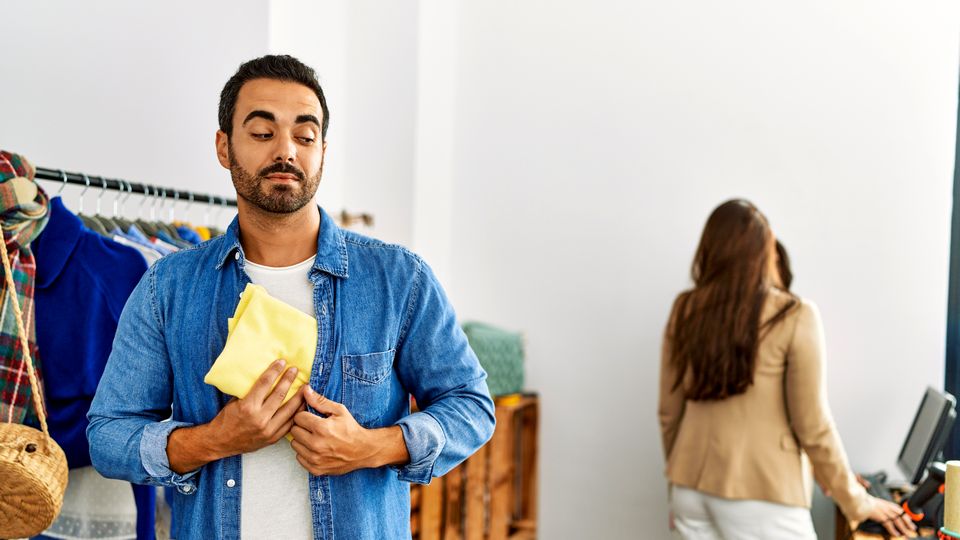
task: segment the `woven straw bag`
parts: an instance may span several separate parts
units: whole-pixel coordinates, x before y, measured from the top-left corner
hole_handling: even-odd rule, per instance
[[[65,454],[56,442],[50,437],[38,382],[29,350],[28,339],[17,297],[5,242],[0,233],[0,249],[7,288],[15,312],[19,337],[32,389],[33,402],[38,414],[42,431],[21,424],[0,423],[0,538],[18,538],[34,536],[48,528],[60,512],[68,479],[68,467]]]

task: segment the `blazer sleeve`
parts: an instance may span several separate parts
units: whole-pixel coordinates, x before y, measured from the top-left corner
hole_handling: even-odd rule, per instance
[[[825,347],[822,323],[816,306],[807,300],[800,305],[795,331],[788,350],[785,387],[787,407],[792,429],[800,444],[812,462],[815,476],[822,487],[828,490],[847,518],[858,521],[866,518],[872,508],[872,502],[865,490],[857,481],[851,470],[828,405],[825,376]]]
[[[675,389],[673,387],[676,376],[676,370],[671,361],[672,335],[672,327],[676,309],[674,308],[664,332],[661,351],[661,361],[659,395],[658,414],[665,461],[669,459],[683,416],[685,407],[685,398],[682,386]]]

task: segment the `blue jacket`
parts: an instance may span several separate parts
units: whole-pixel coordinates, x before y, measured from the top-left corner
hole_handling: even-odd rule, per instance
[[[36,258],[35,302],[36,332],[48,412],[48,423],[51,435],[65,451],[70,468],[89,466],[91,462],[85,433],[88,423],[86,416],[107,361],[124,304],[147,269],[146,261],[136,250],[111,241],[83,227],[81,220],[64,206],[60,197],[50,199],[50,218],[42,233],[31,245]],[[143,529],[141,538],[152,537],[153,517],[152,488],[134,487],[138,503],[138,530]]]
[[[109,240],[84,228],[79,218],[65,208],[60,197],[50,200],[50,219],[40,236],[32,243],[37,265],[35,286],[36,324],[37,341],[49,410],[48,421],[52,436],[64,450],[71,468],[91,465],[85,431],[88,423],[86,416],[108,358],[121,312],[129,296],[147,269],[146,261],[136,250]]]
[[[308,479],[315,538],[410,539],[410,482],[425,483],[457,466],[490,438],[495,424],[494,409],[485,381],[486,376],[458,325],[452,308],[431,270],[421,259],[407,250],[340,229],[323,211],[315,262],[310,274],[318,323],[318,342],[310,384],[316,391],[346,406],[361,425],[370,428],[400,425],[411,460],[406,466],[362,469],[340,476],[312,476]],[[177,539],[239,538],[241,484],[240,455],[216,461],[182,476],[171,471],[166,453],[167,436],[178,427],[209,423],[230,398],[202,380],[226,342],[227,324],[248,281],[236,218],[225,235],[163,258],[148,271],[125,308],[109,362],[91,408],[88,434],[94,466],[105,476],[177,488],[173,508]],[[411,414],[409,395],[414,395],[422,411]],[[281,523],[276,537],[284,537]]]

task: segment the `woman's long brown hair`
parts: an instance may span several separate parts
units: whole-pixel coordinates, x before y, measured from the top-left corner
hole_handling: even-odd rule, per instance
[[[744,393],[753,382],[758,344],[764,331],[779,323],[797,302],[795,296],[773,317],[761,324],[761,312],[771,285],[769,259],[774,251],[774,238],[766,219],[756,207],[746,200],[736,199],[720,204],[708,218],[692,266],[694,288],[680,295],[674,307],[671,360],[677,369],[674,390],[687,381],[686,398],[697,401],[718,400]]]

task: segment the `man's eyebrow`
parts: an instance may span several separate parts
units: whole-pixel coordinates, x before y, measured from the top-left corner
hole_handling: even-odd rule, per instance
[[[315,115],[309,114],[303,114],[305,115],[300,115],[296,117],[295,123],[298,123],[296,124],[311,122],[317,125],[317,127],[321,127],[320,121]]]
[[[262,118],[269,121],[274,122],[276,121],[274,114],[267,111],[261,110],[254,110],[247,115],[243,121],[242,125],[244,125],[254,118]]]

